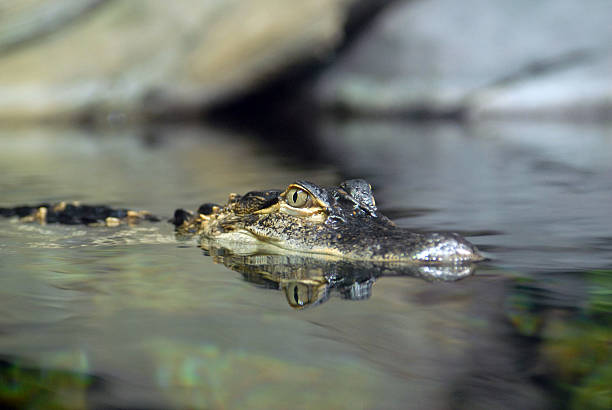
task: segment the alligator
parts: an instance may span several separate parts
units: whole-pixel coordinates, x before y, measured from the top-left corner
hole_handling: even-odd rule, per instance
[[[378,211],[370,184],[361,179],[346,180],[336,187],[326,188],[307,181],[296,181],[283,190],[252,191],[243,195],[231,194],[224,206],[210,203],[202,204],[195,213],[178,208],[169,222],[174,224],[178,237],[199,235],[203,241],[214,241],[216,246],[228,249],[237,254],[271,253],[276,254],[303,254],[321,258],[376,262],[395,262],[420,265],[459,265],[482,261],[483,257],[474,245],[456,233],[418,233],[399,227]],[[102,205],[85,205],[62,202],[58,204],[43,204],[0,209],[0,216],[17,216],[26,221],[37,221],[41,223],[88,224],[103,224],[111,226],[137,223],[144,221],[158,222],[159,218],[147,212],[113,208]]]
[[[244,279],[259,286],[281,290],[290,306],[297,309],[318,305],[328,300],[331,295],[339,295],[342,299],[360,300],[369,298],[376,279],[383,276],[412,276],[431,281],[453,281],[472,275],[476,263],[484,259],[478,250],[464,238],[454,233],[417,233],[398,227],[377,209],[371,186],[365,180],[346,180],[336,187],[325,188],[306,181],[293,182],[284,190],[251,191],[243,195],[231,194],[224,206],[206,202],[193,212],[178,208],[168,222],[174,223],[177,240],[186,240],[199,236],[201,249],[215,261],[243,275]],[[61,202],[54,204],[43,203],[33,206],[20,206],[0,209],[0,215],[18,218],[25,222],[118,226],[161,221],[162,219],[148,212],[98,205]]]

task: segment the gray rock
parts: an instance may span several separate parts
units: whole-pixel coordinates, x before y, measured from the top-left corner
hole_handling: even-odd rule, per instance
[[[507,1],[466,0],[459,2],[448,0],[403,1],[385,11],[365,34],[339,61],[319,79],[313,97],[324,107],[340,108],[356,113],[370,113],[400,114],[426,112],[437,114],[464,112],[473,116],[534,115],[612,117],[612,33],[612,2],[605,0],[592,0],[581,2],[571,0]]]

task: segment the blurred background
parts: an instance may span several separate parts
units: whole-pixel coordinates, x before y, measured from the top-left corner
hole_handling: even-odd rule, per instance
[[[26,0],[18,2],[0,1],[0,117],[4,122],[57,121],[129,122],[164,118],[197,119],[241,102],[250,115],[258,108],[264,112],[289,105],[307,106],[322,114],[423,118],[500,118],[610,119],[611,103],[612,29],[609,24],[610,4],[604,0],[581,2],[566,0],[517,1],[513,2],[470,0],[459,3],[441,0],[404,1],[378,0],[308,0],[296,4],[278,0],[183,1],[170,5],[163,1],[59,0]]]
[[[380,278],[366,300],[348,301],[334,296],[326,304],[297,312],[290,309],[279,292],[258,287],[201,253],[196,243],[177,243],[168,224],[125,229],[41,226],[0,219],[0,404],[11,407],[100,408],[416,408],[421,409],[612,408],[612,3],[608,0],[300,0],[129,0],[0,0],[0,207],[68,200],[144,209],[166,218],[178,207],[195,209],[203,202],[225,203],[228,193],[283,187],[299,178],[330,186],[350,178],[366,178],[373,186],[379,209],[401,226],[421,231],[456,231],[470,238],[489,258],[472,277],[453,283],[430,283],[407,277]]]

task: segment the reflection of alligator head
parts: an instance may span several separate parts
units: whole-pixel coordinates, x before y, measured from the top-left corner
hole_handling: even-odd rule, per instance
[[[432,281],[454,281],[470,275],[474,270],[474,264],[430,265],[419,265],[385,261],[360,261],[315,257],[304,254],[288,254],[284,255],[274,254],[236,255],[229,249],[216,247],[215,240],[202,240],[202,249],[212,257],[214,261],[242,274],[246,280],[260,286],[282,290],[290,306],[299,309],[320,304],[328,300],[331,295],[338,294],[342,299],[359,300],[370,298],[375,279],[382,276],[413,276]]]
[[[272,253],[306,253],[314,256],[366,261],[391,261],[430,265],[443,264],[461,264],[479,261],[483,259],[474,246],[456,233],[415,233],[399,227],[377,211],[369,183],[362,180],[348,180],[336,188],[323,188],[303,180],[292,184],[284,191],[274,190],[251,192],[244,195],[231,194],[227,204],[222,207],[211,204],[202,205],[195,215],[183,210],[177,210],[173,221],[179,234],[200,234],[205,239],[213,239],[219,246],[231,249],[236,253],[250,254],[259,252]]]

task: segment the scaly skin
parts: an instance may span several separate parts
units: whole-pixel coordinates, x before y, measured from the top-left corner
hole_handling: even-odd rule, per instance
[[[205,239],[220,242],[226,248],[253,249],[263,245],[267,251],[296,252],[353,260],[391,262],[406,262],[420,264],[461,264],[481,261],[483,258],[475,247],[465,239],[455,233],[436,233],[420,234],[398,227],[377,210],[370,185],[362,180],[349,180],[334,188],[324,188],[306,181],[299,181],[291,185],[284,191],[273,190],[248,193],[242,196],[231,193],[227,204],[223,207],[206,203],[194,214],[178,209],[173,220],[179,234],[199,234]],[[298,198],[307,198],[305,205],[297,204],[291,198]]]

